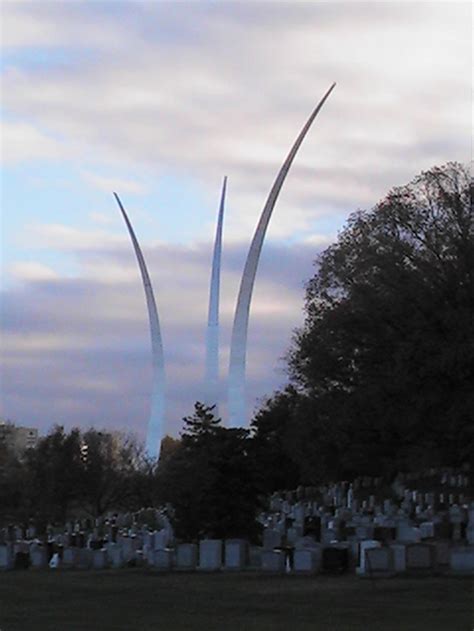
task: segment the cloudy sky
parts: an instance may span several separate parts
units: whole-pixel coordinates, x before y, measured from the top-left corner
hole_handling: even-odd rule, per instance
[[[221,410],[225,416],[230,331],[241,272],[252,234],[276,172],[309,113],[333,80],[338,83],[301,149],[278,200],[262,254],[251,311],[247,369],[249,418],[264,397],[286,382],[283,357],[294,329],[303,322],[304,281],[312,275],[315,255],[335,239],[351,211],[371,207],[393,186],[406,183],[422,170],[449,160],[469,161],[471,152],[472,10],[470,2],[217,2],[2,1],[2,281],[2,349],[1,416],[45,431],[54,423],[133,430],[144,437],[148,415],[151,374],[147,317],[139,273],[129,240],[111,193],[117,190],[129,213],[148,263],[160,314],[166,360],[168,402],[167,431],[175,436],[202,390],[205,329],[213,235],[222,176],[229,176],[224,236],[221,319]]]

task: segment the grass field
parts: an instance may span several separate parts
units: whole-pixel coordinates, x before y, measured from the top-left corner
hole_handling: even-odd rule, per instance
[[[469,631],[473,630],[472,609],[473,582],[469,579],[443,578],[400,578],[369,580],[352,576],[330,577],[263,576],[259,574],[159,574],[143,569],[130,569],[119,571],[20,571],[0,573],[0,631],[9,631],[222,631]]]

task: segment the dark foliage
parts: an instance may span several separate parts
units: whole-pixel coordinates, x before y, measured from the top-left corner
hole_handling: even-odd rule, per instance
[[[472,205],[472,184],[468,172],[459,164],[450,163],[422,174],[407,186],[393,190],[372,211],[354,213],[337,241],[320,256],[316,275],[307,284],[305,326],[296,334],[289,361],[293,382],[311,403],[312,411],[301,421],[313,438],[316,458],[324,461],[324,471],[345,477],[352,474],[386,472],[428,465],[458,465],[467,459],[473,448],[474,383],[474,220]]]
[[[177,536],[185,540],[194,540],[204,537],[254,537],[258,531],[255,519],[259,503],[255,462],[251,455],[249,432],[243,429],[225,429],[220,426],[220,419],[214,418],[213,409],[197,402],[193,416],[184,419],[185,426],[179,446],[159,468],[158,478],[162,491],[162,499],[171,503],[174,511],[173,523]]]

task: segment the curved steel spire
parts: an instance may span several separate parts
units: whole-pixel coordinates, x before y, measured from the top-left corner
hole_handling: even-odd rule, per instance
[[[222,237],[225,197],[226,195],[227,176],[225,176],[223,181],[214,246],[212,268],[210,286],[210,292],[208,314],[208,321],[206,339],[206,359],[205,390],[206,404],[215,406],[214,414],[218,415],[218,392],[219,370],[219,310],[221,255],[222,251]]]
[[[152,287],[144,258],[137,239],[125,210],[117,194],[113,193],[128,229],[139,265],[146,297],[148,311],[152,352],[153,380],[150,417],[148,426],[146,442],[146,450],[148,455],[154,458],[159,457],[163,431],[165,404],[165,377],[163,347],[157,309]]]
[[[275,180],[264,207],[252,241],[246,261],[241,282],[235,314],[232,335],[230,355],[229,378],[229,427],[238,427],[246,425],[245,383],[245,372],[247,337],[250,306],[254,283],[259,259],[266,231],[279,193],[298,150],[311,125],[335,86],[334,82],[309,117],[292,147]]]

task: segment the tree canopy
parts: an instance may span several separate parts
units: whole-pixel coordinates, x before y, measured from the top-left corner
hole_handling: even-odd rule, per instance
[[[249,431],[244,429],[226,429],[221,426],[221,420],[214,416],[213,408],[196,402],[194,415],[184,418],[184,428],[179,445],[158,470],[158,483],[161,488],[161,499],[172,504],[173,510],[172,522],[177,536],[185,540],[196,540],[203,537],[253,537],[258,529],[255,519],[259,503],[255,463],[250,451]]]
[[[473,446],[474,383],[474,227],[472,205],[472,184],[468,171],[459,164],[449,163],[421,174],[406,186],[394,189],[374,209],[353,213],[337,240],[316,260],[316,274],[307,282],[304,326],[296,332],[288,360],[291,380],[300,397],[291,396],[291,418],[302,475],[312,478],[323,475],[341,477],[364,473],[387,472],[428,464],[457,465],[466,460]],[[281,405],[281,393],[268,404],[276,416]],[[264,431],[263,418],[256,417],[257,435]],[[301,437],[304,444],[311,445],[311,455],[301,451]]]

